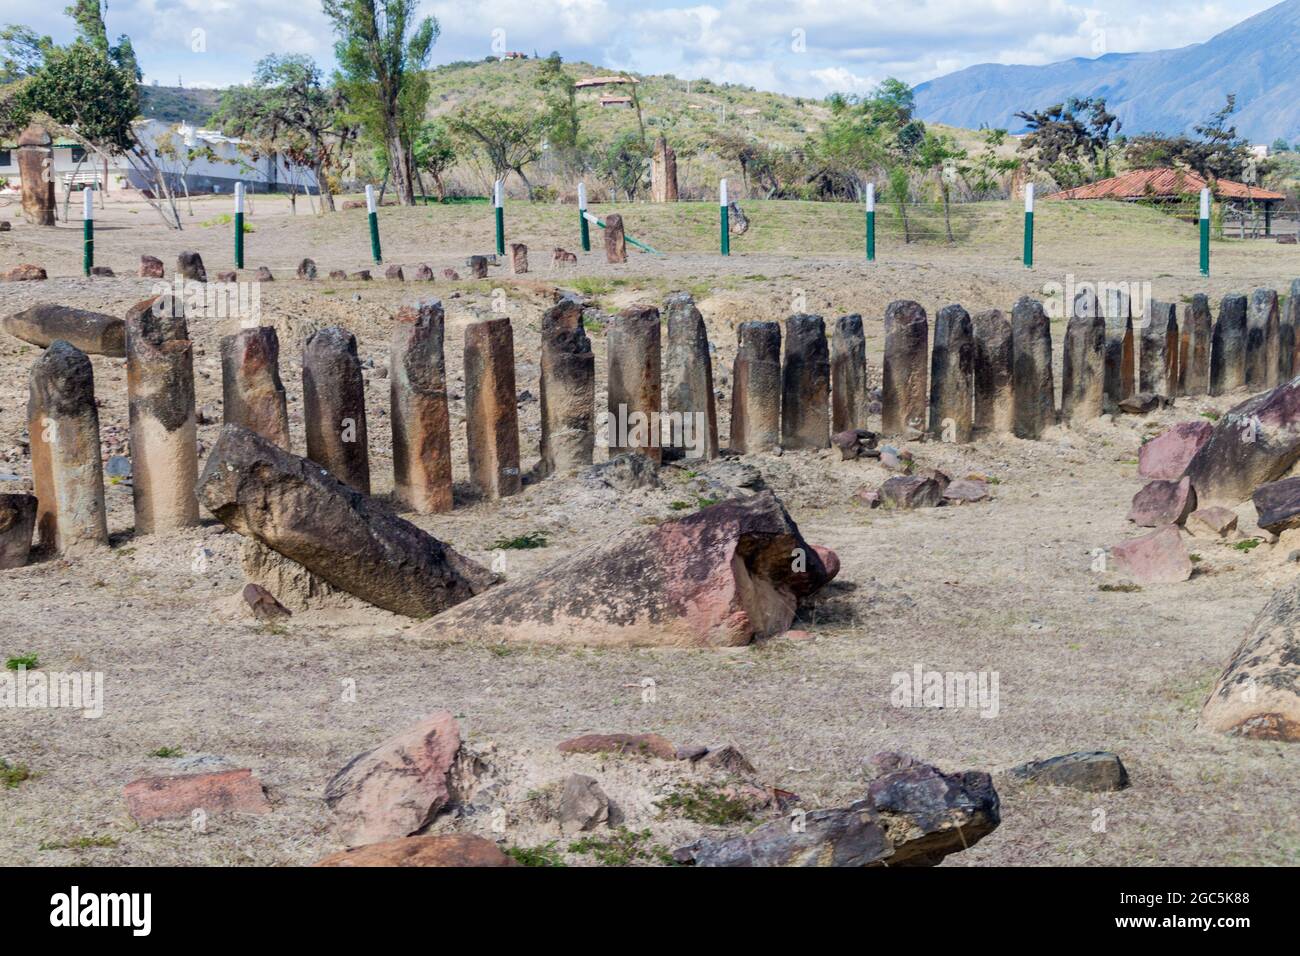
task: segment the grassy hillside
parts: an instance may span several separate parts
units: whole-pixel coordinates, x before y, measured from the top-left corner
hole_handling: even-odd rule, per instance
[[[217,89],[197,89],[163,86],[140,86],[141,116],[171,123],[183,121],[197,125],[204,125],[217,107],[222,91]]]

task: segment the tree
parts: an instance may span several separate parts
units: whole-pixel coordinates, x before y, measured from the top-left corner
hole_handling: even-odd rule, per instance
[[[633,201],[648,177],[649,152],[639,134],[629,131],[619,136],[597,159],[597,173],[610,182],[614,192],[622,191],[629,202]]]
[[[1228,94],[1224,106],[1194,128],[1196,139],[1184,135],[1171,137],[1148,133],[1134,138],[1128,142],[1125,152],[1126,160],[1138,167],[1175,166],[1190,169],[1205,179],[1240,180],[1252,171],[1258,179],[1271,170],[1272,163],[1258,161],[1251,151],[1249,141],[1238,136],[1235,126],[1229,124],[1229,118],[1236,108],[1234,94]]]
[[[545,117],[522,110],[510,110],[486,104],[462,109],[448,121],[451,131],[471,144],[482,153],[492,171],[494,180],[503,180],[509,172],[515,172],[525,184],[531,199],[534,187],[522,170],[541,156],[541,146],[546,130]]]
[[[578,146],[580,127],[574,82],[563,69],[561,56],[555,52],[542,61],[538,74],[537,85],[543,92],[546,132],[549,144],[554,148],[572,150]]]
[[[334,48],[341,71],[338,84],[356,111],[362,126],[387,149],[391,180],[402,204],[415,204],[410,150],[416,121],[422,119],[428,96],[428,80],[424,71],[439,33],[438,20],[428,16],[413,24],[419,0],[322,0],[324,12],[333,22],[338,39]]]
[[[917,163],[919,167],[937,176],[943,205],[946,235],[949,243],[955,242],[951,226],[950,207],[951,190],[959,178],[965,176],[966,168],[961,162],[968,157],[967,150],[961,149],[951,135],[927,131],[917,151]]]
[[[866,183],[882,171],[889,175],[894,168],[910,166],[918,147],[925,137],[925,125],[914,117],[914,98],[911,88],[899,80],[889,77],[866,96],[835,94],[828,98],[831,115],[814,150],[824,162],[848,172],[854,180],[859,199],[865,190]]]
[[[442,121],[430,121],[422,125],[414,143],[413,150],[416,169],[428,172],[434,181],[440,202],[446,199],[444,176],[455,164],[457,156],[451,133]]]
[[[13,83],[36,74],[54,45],[50,36],[41,36],[26,26],[18,25],[9,25],[0,29],[0,77],[0,85]]]
[[[968,181],[977,199],[996,193],[1001,196],[1003,177],[1020,166],[1019,160],[1002,156],[998,151],[1006,141],[1007,133],[1006,129],[985,129],[983,133],[984,147],[975,157],[968,174]]]
[[[1063,103],[1059,103],[1040,111],[1024,111],[1014,114],[1024,121],[1029,131],[1022,140],[1019,150],[1034,154],[1035,164],[1049,172],[1061,186],[1075,186],[1099,177],[1111,176],[1111,140],[1121,125],[1116,116],[1108,111],[1103,97],[1083,98],[1073,97]]]

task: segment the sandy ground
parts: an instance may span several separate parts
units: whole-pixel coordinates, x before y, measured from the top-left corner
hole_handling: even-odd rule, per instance
[[[946,864],[1295,864],[1300,858],[1295,747],[1197,734],[1194,719],[1213,679],[1274,587],[1295,585],[1294,541],[1239,551],[1222,542],[1192,541],[1198,570],[1189,582],[1125,593],[1098,589],[1118,577],[1092,570],[1093,552],[1138,533],[1125,519],[1143,435],[1235,404],[1237,397],[1180,400],[1172,410],[1052,431],[1040,442],[988,438],[967,446],[909,443],[920,464],[997,478],[992,503],[911,513],[874,513],[852,503],[853,490],[887,477],[879,467],[829,452],[750,456],[811,540],[837,550],[844,570],[798,622],[815,640],[773,639],[741,650],[705,652],[415,645],[406,635],[415,623],[368,607],[301,613],[275,628],[255,624],[240,604],[239,539],[211,521],[187,534],[134,538],[130,490],[108,487],[112,549],[71,563],[49,557],[0,575],[0,657],[38,654],[43,669],[103,671],[106,703],[100,720],[65,711],[0,710],[0,757],[31,767],[34,777],[0,793],[0,864],[300,864],[340,848],[320,794],[345,760],[439,707],[453,710],[472,744],[528,769],[528,786],[541,788],[575,770],[608,780],[613,795],[626,771],[591,758],[558,758],[554,743],[583,732],[656,731],[679,743],[736,744],[769,782],[802,795],[806,806],[845,803],[863,792],[862,760],[884,748],[909,752],[948,769],[1002,770],[1023,761],[1083,749],[1115,749],[1134,782],[1121,794],[1093,795],[997,780],[1004,822],[991,837]],[[1151,280],[1157,299],[1288,284],[1300,271],[1296,246],[1217,246],[1214,278],[1197,277],[1194,246],[1184,251],[1167,237],[1080,235],[1078,259],[1024,270],[1012,248],[992,262],[963,247],[891,247],[889,261],[867,266],[851,250],[805,245],[795,229],[787,249],[719,258],[700,248],[614,267],[584,256],[577,273],[554,281],[593,289],[606,311],[690,288],[709,322],[725,437],[737,321],[784,316],[801,293],[808,311],[865,315],[870,364],[878,366],[883,309],[892,298],[918,298],[930,311],[956,300],[971,310],[1002,307],[1065,276]],[[292,281],[293,264],[309,253],[323,269],[365,267],[364,215],[293,219],[260,197],[248,265],[270,264],[280,281],[261,287],[263,318],[279,328],[296,451],[302,452],[300,343],[311,329],[338,322],[358,333],[361,356],[383,367],[392,312],[415,295],[439,295],[448,311],[448,364],[459,399],[463,325],[495,307],[514,318],[524,467],[538,455],[538,325],[545,295],[494,270],[489,281],[411,285]],[[475,559],[491,562],[496,539],[544,530],[548,548],[507,552],[507,575],[523,575],[695,498],[688,474],[669,469],[662,490],[593,497],[575,482],[546,482],[498,504],[475,502],[467,487],[462,400],[452,403],[457,510],[415,522]],[[121,787],[140,776],[191,768],[197,754],[252,768],[268,789],[275,811],[260,817],[213,818],[201,834],[182,823],[135,827],[126,813]],[[49,283],[0,285],[0,311],[51,300],[119,314],[151,290],[148,279],[80,279],[80,230],[18,226],[0,236],[0,269],[31,260],[51,270]],[[167,233],[147,209],[120,204],[103,215],[101,260],[130,277],[141,252],[159,255],[170,269],[180,248],[199,248],[212,271],[228,267],[229,226]],[[491,235],[461,209],[386,212],[386,260],[463,269],[466,254],[490,250]],[[923,669],[998,672],[999,713],[891,707],[891,674]],[[38,350],[8,337],[0,343],[0,471],[26,477],[26,373]],[[94,359],[105,454],[123,448],[127,409],[123,362]],[[387,381],[367,369],[371,462],[377,495],[392,490]],[[193,322],[199,404],[220,413],[219,338],[233,322]],[[568,210],[524,210],[537,230],[518,235],[535,250],[574,245]],[[650,827],[662,846],[708,829],[665,818],[633,806],[627,825]],[[531,847],[546,836],[511,804],[503,843]],[[104,848],[48,849],[83,838],[106,838]],[[604,336],[595,331],[599,392],[604,390]],[[487,833],[483,819],[441,823]],[[1243,532],[1254,530],[1252,505],[1239,508]],[[185,758],[149,757],[160,747],[181,748]],[[643,701],[640,683],[655,681],[655,700]],[[206,449],[220,426],[199,428]]]

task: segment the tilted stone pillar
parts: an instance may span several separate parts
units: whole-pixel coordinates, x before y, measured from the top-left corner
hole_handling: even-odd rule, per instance
[[[618,214],[610,214],[605,217],[604,242],[607,259],[609,263],[621,264],[627,262],[626,242],[622,217]]]
[[[315,332],[306,340],[303,357],[303,404],[308,458],[330,472],[334,477],[364,494],[370,495],[370,475],[364,382],[355,337],[343,327],[331,326]]]
[[[616,315],[607,332],[608,372],[608,440],[610,457],[625,452],[638,452],[656,463],[661,462],[661,438],[656,424],[661,407],[661,336],[659,310],[652,306],[632,306]]]
[[[1246,355],[1246,385],[1255,391],[1275,387],[1278,382],[1279,354],[1279,314],[1277,293],[1271,289],[1260,288],[1253,291],[1249,301],[1247,320]]]
[[[34,362],[29,375],[28,422],[34,491],[38,500],[36,527],[40,544],[56,553],[75,552],[84,548],[108,544],[98,417],[95,401],[92,365],[86,355],[66,342],[56,341]]]
[[[885,341],[883,363],[882,430],[886,435],[899,435],[909,428],[924,429],[926,425],[928,397],[927,388],[928,321],[924,308],[914,301],[898,300],[888,306],[885,317]]]
[[[838,317],[831,339],[831,430],[833,434],[867,427],[869,400],[867,376],[865,340],[861,314]]]
[[[709,344],[705,322],[690,293],[671,294],[664,305],[667,315],[667,341],[662,370],[664,407],[668,417],[670,442],[663,450],[663,460],[673,460],[691,457],[715,458],[718,454],[717,418]]]
[[[54,158],[50,134],[41,127],[32,124],[21,133],[18,140],[17,163],[21,185],[21,203],[25,220],[32,225],[53,227],[56,223],[56,199],[54,181]]]
[[[246,427],[287,451],[291,449],[286,393],[279,372],[279,348],[278,335],[272,326],[241,329],[236,335],[223,337],[220,342],[223,392],[223,424],[235,424]]]
[[[582,304],[566,297],[547,311],[542,317],[540,386],[541,438],[539,472],[542,477],[573,475],[593,463],[595,395],[595,358],[590,340],[583,325]]]
[[[1000,310],[989,310],[976,315],[973,320],[975,351],[973,380],[974,386],[973,421],[974,428],[999,434],[1012,434],[1014,427],[1013,353],[1011,323]]]
[[[929,430],[938,440],[962,443],[971,442],[973,430],[973,405],[975,352],[973,322],[964,308],[955,304],[944,307],[936,316],[934,343],[931,357]]]
[[[1179,336],[1176,305],[1152,300],[1148,305],[1143,327],[1140,363],[1140,390],[1168,398],[1176,398],[1177,368],[1177,356]]]
[[[737,352],[733,367],[729,448],[745,455],[769,451],[781,442],[780,428],[782,385],[780,325],[776,322],[746,321],[739,324]]]
[[[1231,294],[1223,297],[1212,334],[1210,395],[1219,395],[1245,385],[1247,322],[1247,303],[1245,295]]]
[[[464,360],[466,395],[466,424],[470,477],[476,488],[486,497],[494,500],[516,494],[522,489],[512,326],[508,317],[472,322],[465,330]]]
[[[1089,290],[1084,290],[1076,297],[1065,335],[1062,372],[1063,381],[1061,411],[1062,418],[1068,422],[1077,423],[1098,417],[1104,412],[1106,326],[1096,296]]]
[[[390,351],[390,412],[393,446],[394,492],[397,499],[418,513],[427,514],[449,512],[453,507],[453,490],[450,424],[444,355],[444,313],[440,301],[433,300],[402,306],[395,318]]]
[[[1014,416],[1014,433],[1018,438],[1037,440],[1045,429],[1056,423],[1050,322],[1040,301],[1022,296],[1013,309],[1012,321]]]
[[[1104,405],[1107,412],[1117,413],[1119,403],[1135,393],[1135,346],[1132,323],[1130,298],[1126,290],[1113,287],[1103,288],[1100,298],[1106,329]]]
[[[136,304],[126,316],[126,349],[135,526],[136,534],[152,534],[198,525],[199,513],[195,492],[198,470],[193,352],[181,301],[168,293]]]
[[[782,392],[782,446],[787,449],[821,449],[829,446],[829,424],[830,373],[829,350],[823,318],[817,315],[796,314],[787,317]]]
[[[1208,298],[1203,294],[1195,294],[1190,304],[1184,306],[1183,320],[1180,332],[1178,368],[1179,395],[1202,395],[1207,393],[1209,387],[1212,322]]]

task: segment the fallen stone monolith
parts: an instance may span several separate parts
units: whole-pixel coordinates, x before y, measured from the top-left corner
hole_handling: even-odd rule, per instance
[[[91,362],[85,354],[66,342],[56,341],[34,362],[29,375],[28,423],[34,492],[39,501],[36,522],[39,543],[56,553],[74,553],[86,547],[108,544],[98,419]]]
[[[1000,310],[989,310],[976,315],[973,320],[975,351],[973,379],[974,383],[973,428],[1004,434],[1011,434],[1014,428],[1013,353],[1011,324]]]
[[[1259,527],[1276,534],[1286,530],[1300,526],[1300,477],[1291,477],[1264,484],[1255,489],[1252,498],[1257,514],[1257,523]]]
[[[853,314],[839,317],[832,332],[830,355],[831,377],[831,430],[833,434],[867,428],[870,401],[867,377],[865,337],[861,315]]]
[[[936,316],[934,342],[931,358],[929,416],[929,430],[940,441],[967,443],[972,439],[975,347],[972,320],[964,308],[956,304],[943,307]]]
[[[747,321],[739,325],[737,331],[738,342],[736,356],[733,366],[731,419],[729,447],[743,455],[769,451],[781,442],[780,429],[782,383],[780,326],[777,322]]]
[[[6,316],[0,322],[5,332],[31,344],[46,348],[54,341],[62,339],[87,354],[98,354],[113,358],[123,358],[125,354],[125,325],[121,318],[101,313],[56,304],[40,304],[17,313]]]
[[[393,513],[388,507],[348,486],[310,460],[293,455],[245,428],[225,425],[199,479],[199,501],[231,530],[252,538],[302,566],[336,588],[395,613],[416,617],[432,616],[487,589],[495,579],[492,573]]]
[[[1208,299],[1204,294],[1195,294],[1190,303],[1184,306],[1182,327],[1180,331],[1178,365],[1178,391],[1180,395],[1193,396],[1206,394],[1209,389],[1211,345],[1213,324]]]
[[[1276,591],[1255,619],[1243,640],[1234,652],[1202,708],[1197,725],[1200,730],[1254,739],[1293,742],[1300,741],[1300,673],[1296,670],[1300,656],[1300,595],[1293,584]]]
[[[439,300],[427,300],[400,308],[394,321],[390,350],[390,414],[393,448],[394,494],[397,499],[420,514],[444,513],[453,509],[453,490],[450,423],[444,354],[444,312]]]
[[[1013,768],[1007,772],[1008,776],[1044,785],[1065,787],[1088,792],[1112,792],[1122,790],[1129,786],[1129,778],[1125,767],[1117,754],[1107,751],[1092,751],[1067,754],[1038,761],[1031,761]]]
[[[1105,376],[1106,320],[1101,314],[1095,294],[1085,290],[1077,296],[1066,328],[1063,351],[1061,416],[1064,421],[1075,424],[1098,418],[1105,410]]]
[[[619,264],[627,262],[626,241],[622,217],[618,214],[610,214],[605,217],[604,244],[606,256],[609,263]]]
[[[611,457],[623,452],[636,452],[658,464],[662,459],[662,441],[659,432],[659,414],[661,407],[661,331],[659,310],[652,306],[631,306],[616,315],[607,332],[608,372],[608,420],[609,452]]]
[[[513,332],[509,317],[473,322],[465,327],[464,359],[466,431],[470,478],[480,493],[493,500],[517,494],[522,488],[515,375]]]
[[[241,329],[236,335],[222,337],[220,342],[223,394],[223,423],[241,425],[263,436],[286,450],[291,450],[286,394],[279,372],[279,343],[276,329],[268,326]]]
[[[828,447],[830,431],[829,407],[830,391],[830,372],[829,349],[822,316],[801,313],[789,316],[786,321],[784,360],[782,370],[782,446],[787,449],[820,449]]]
[[[1277,293],[1273,289],[1259,288],[1252,292],[1248,306],[1246,330],[1245,361],[1245,385],[1256,390],[1275,387],[1278,383],[1279,353],[1279,314]]]
[[[329,855],[313,865],[320,867],[444,867],[448,868],[517,867],[522,865],[509,856],[494,842],[483,837],[466,834],[443,834],[414,836],[360,846]]]
[[[303,358],[303,405],[305,425],[307,457],[347,484],[364,494],[370,494],[370,475],[364,382],[355,336],[340,326],[331,326],[313,333],[305,342]]]
[[[169,293],[140,302],[129,311],[125,320],[128,400],[136,534],[163,533],[199,524],[199,513],[195,493],[198,466],[193,349],[181,301]]]
[[[924,308],[914,301],[898,300],[887,306],[884,324],[885,328],[882,398],[882,432],[887,435],[900,435],[910,428],[924,430],[926,426],[928,397],[926,386],[928,339],[928,321]]]
[[[538,471],[541,477],[574,475],[592,464],[595,438],[594,428],[595,406],[595,356],[583,323],[583,306],[575,299],[563,298],[543,314],[541,337],[540,394],[541,439]]]
[[[1213,325],[1212,338],[1210,384],[1210,395],[1219,395],[1246,385],[1247,302],[1244,295],[1230,294],[1222,298],[1218,317]]]
[[[1141,343],[1139,383],[1140,391],[1147,392],[1172,399],[1177,393],[1177,359],[1179,340],[1176,305],[1152,300],[1148,305],[1142,330]]]
[[[1189,462],[1185,474],[1190,478],[1202,505],[1221,504],[1232,507],[1249,497],[1258,486],[1282,477],[1300,457],[1300,382],[1294,379],[1271,390],[1257,395],[1234,407],[1218,419],[1209,438]]]
[[[789,629],[799,600],[819,590],[831,577],[827,564],[832,557],[806,542],[784,508],[770,491],[711,505],[680,519],[628,530],[612,543],[590,546],[530,577],[496,586],[491,593],[454,609],[420,631],[427,640],[519,641],[561,645],[717,647],[745,645],[755,638],[779,634]]]
[[[665,302],[667,338],[663,352],[662,379],[663,400],[669,427],[668,443],[662,450],[662,460],[677,460],[685,458],[715,458],[718,454],[717,420],[710,351],[705,322],[690,293],[681,292],[670,295]]]
[[[38,510],[38,500],[36,496],[28,493],[0,493],[0,571],[26,566],[33,540]]]
[[[1050,322],[1040,302],[1028,297],[1021,297],[1013,308],[1012,323],[1014,417],[1014,435],[1024,439],[1038,439],[1045,429],[1056,424]]]

